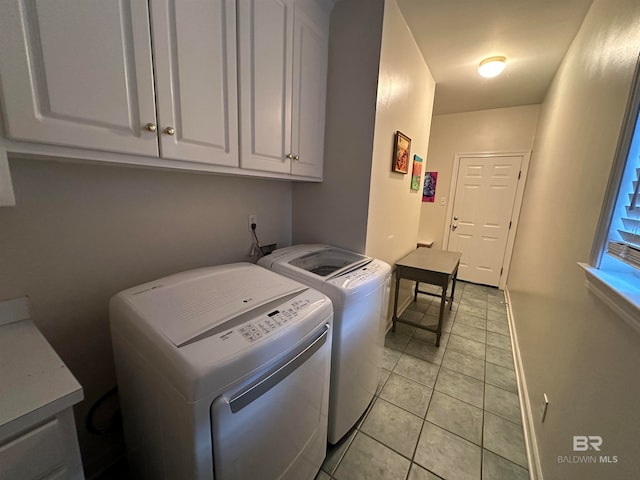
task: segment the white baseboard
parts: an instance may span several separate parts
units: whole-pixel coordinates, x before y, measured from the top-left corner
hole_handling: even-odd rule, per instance
[[[529,398],[527,386],[515,327],[513,314],[509,292],[506,286],[504,292],[506,301],[507,311],[514,361],[519,398],[524,434],[525,449],[529,467],[529,474],[530,480],[543,480],[542,470],[534,427],[534,417]]]

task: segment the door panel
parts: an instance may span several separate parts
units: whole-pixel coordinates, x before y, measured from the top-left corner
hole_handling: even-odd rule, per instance
[[[0,49],[0,67],[3,72],[3,91],[12,93],[1,98],[6,112],[6,130],[10,137],[38,142],[148,155],[158,155],[157,134],[145,131],[143,125],[156,122],[147,2],[116,1],[110,2],[80,2],[73,0],[48,1],[44,0],[6,0],[0,6],[0,44],[13,47]]]
[[[314,23],[309,15],[304,12],[301,3],[296,5],[294,22],[295,32],[293,72],[294,70],[292,129],[292,153],[299,158],[293,161],[291,168],[291,174],[321,178],[323,162],[326,92],[327,63],[328,53],[328,29]]]
[[[241,138],[241,167],[284,173],[290,173],[290,159],[285,156],[291,153],[291,101],[293,52],[291,47],[293,31],[293,5],[291,0],[239,0],[238,5],[238,30],[239,46]]]
[[[481,188],[481,182],[483,175],[483,166],[468,162],[463,165],[461,163],[459,171],[462,178],[459,180],[457,194],[460,200],[456,202],[457,208],[455,216],[458,227],[451,231],[448,250],[462,252],[459,274],[469,268],[471,244],[475,230],[478,215],[477,210],[480,202]]]
[[[151,4],[154,40],[154,58],[156,69],[159,137],[162,157],[229,166],[238,166],[238,143],[235,2],[231,0],[190,0],[186,2],[176,2],[172,0],[153,0]],[[171,136],[164,131],[169,126],[176,132]]]
[[[496,156],[494,157],[464,157],[460,158],[449,237],[448,250],[463,252],[458,276],[460,279],[483,284],[498,286],[506,248],[522,156]]]

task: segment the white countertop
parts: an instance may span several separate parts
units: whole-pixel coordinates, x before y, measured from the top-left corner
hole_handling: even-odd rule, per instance
[[[77,403],[83,399],[82,387],[77,381],[31,320],[22,320],[0,326],[0,439],[6,438],[55,414]]]

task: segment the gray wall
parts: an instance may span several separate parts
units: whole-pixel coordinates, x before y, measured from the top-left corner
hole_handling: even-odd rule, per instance
[[[635,0],[595,0],[566,57],[542,106],[508,284],[530,400],[535,420],[535,430],[545,479],[617,479],[638,478],[640,459],[637,453],[640,422],[638,373],[640,369],[640,335],[585,289],[585,273],[575,264],[588,259],[621,126],[634,69],[640,48],[640,4]],[[561,464],[557,456],[572,455],[573,435],[601,435],[604,441],[600,455],[618,456],[618,464]],[[541,424],[538,413],[544,392],[549,396],[550,405],[545,422]]]
[[[327,93],[324,176],[324,183],[310,184],[295,184],[293,188],[293,243],[319,242],[331,244],[364,253],[365,249],[377,87],[384,6],[384,0],[343,0],[336,4],[331,15]]]
[[[85,469],[90,475],[124,452],[120,434],[97,437],[84,430],[84,417],[90,405],[115,383],[108,322],[108,301],[113,294],[125,288],[169,274],[198,267],[248,260],[251,238],[247,225],[247,213],[258,214],[258,235],[264,243],[291,244],[291,183],[284,182],[122,167],[13,159],[10,163],[17,203],[16,207],[0,208],[0,300],[29,295],[33,319],[84,388],[85,400],[74,409]]]

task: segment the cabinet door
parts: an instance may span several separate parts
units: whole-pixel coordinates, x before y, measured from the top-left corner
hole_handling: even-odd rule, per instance
[[[291,159],[286,157],[291,151],[291,116],[293,5],[292,0],[238,0],[240,102],[241,138],[241,167],[289,174]]]
[[[7,134],[12,138],[54,144],[148,155],[158,155],[157,135],[144,129],[144,124],[156,122],[147,2],[134,0],[109,1],[57,0],[1,0],[0,6],[0,75],[2,82],[2,103]]]
[[[294,154],[294,160],[291,166],[291,173],[297,175],[322,178],[324,142],[326,92],[329,26],[329,14],[313,7],[312,3],[298,2],[295,7],[294,30],[293,95],[292,128],[292,150]]]
[[[193,0],[178,2],[171,0],[151,0],[151,10],[154,60],[157,92],[158,123],[161,157],[179,160],[188,160],[226,166],[238,166],[237,72],[235,0]]]

